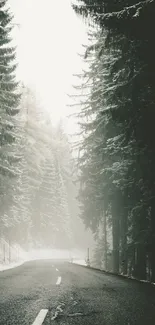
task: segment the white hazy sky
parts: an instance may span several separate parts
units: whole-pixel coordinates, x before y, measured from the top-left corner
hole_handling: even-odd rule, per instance
[[[33,86],[39,94],[43,106],[45,110],[50,112],[52,116],[52,120],[56,123],[60,117],[64,117],[71,113],[71,109],[66,107],[69,100],[66,94],[73,92],[72,87],[75,81],[72,75],[75,73],[79,73],[84,66],[82,61],[78,54],[83,52],[82,44],[86,45],[88,40],[86,31],[86,27],[81,19],[77,17],[71,7],[70,0],[13,0],[9,0],[10,7],[15,17],[15,22],[20,24],[20,28],[15,27],[13,34],[15,42],[17,46],[18,78],[27,84]],[[74,133],[75,124],[70,120],[65,123],[68,132]]]

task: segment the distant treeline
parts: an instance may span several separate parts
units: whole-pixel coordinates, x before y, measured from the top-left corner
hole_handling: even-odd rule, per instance
[[[49,116],[45,110],[41,105],[34,90],[29,88],[21,83],[17,83],[16,72],[16,50],[12,45],[12,29],[14,25],[13,18],[9,6],[9,1],[5,0],[1,0],[0,3],[0,240],[4,237],[9,244],[17,243],[26,249],[34,247],[46,247],[69,248],[74,247],[77,243],[77,235],[75,244],[74,239],[74,235],[77,231],[73,223],[77,223],[78,228],[77,212],[76,189],[73,183],[74,178],[73,174],[74,164],[70,145],[61,122],[54,128]]]

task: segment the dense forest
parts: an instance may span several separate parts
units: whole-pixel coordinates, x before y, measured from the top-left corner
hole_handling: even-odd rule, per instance
[[[78,247],[82,249],[85,245],[85,239],[78,236],[78,230],[82,235],[85,231],[81,221],[77,217],[79,212],[78,203],[76,199],[77,193],[77,189],[74,183],[76,177],[75,172],[75,165],[72,153],[72,149],[67,136],[64,131],[62,121],[54,128],[51,117],[40,104],[40,99],[35,91],[21,82],[17,82],[16,71],[16,49],[12,45],[12,30],[14,27],[12,15],[8,6],[8,1],[5,0],[0,2],[0,145],[0,184],[1,188],[0,195],[0,240],[4,239],[12,245],[17,242],[24,249],[29,250],[33,248],[59,248],[68,249]]]
[[[79,99],[77,121],[80,126],[80,140],[78,146],[78,159],[73,158],[71,146],[60,122],[57,127],[53,127],[51,119],[46,114],[34,90],[16,80],[16,50],[12,45],[11,33],[13,26],[11,13],[7,6],[7,0],[1,0],[0,5],[0,185],[0,238],[14,242],[18,242],[25,250],[34,247],[53,247],[69,249],[78,245],[84,245],[85,239],[81,224],[76,216],[79,214],[86,227],[93,232],[96,243],[96,247],[92,264],[110,271],[149,280],[155,282],[155,133],[154,129],[155,107],[155,41],[153,36],[154,26],[155,0],[144,1],[130,0],[88,0],[78,1],[72,6],[76,13],[84,18],[85,23],[89,26],[89,45],[85,47],[85,54],[84,59],[88,68],[83,72],[81,85],[75,87],[79,94],[75,96]],[[77,200],[77,196],[80,203],[80,208]]]
[[[91,44],[86,48],[85,59],[89,66],[88,70],[83,72],[82,93],[79,86],[80,95],[79,100],[81,107],[78,119],[83,135],[78,163],[79,171],[80,190],[79,194],[81,217],[87,227],[92,229],[97,241],[97,245],[94,258],[97,265],[113,272],[131,275],[141,279],[148,279],[155,282],[155,130],[154,126],[155,116],[155,47],[154,30],[155,0],[142,1],[132,0],[84,0],[76,2],[73,7],[77,14],[83,16],[86,24],[90,26],[89,39]],[[109,238],[112,238],[112,248],[110,244]]]

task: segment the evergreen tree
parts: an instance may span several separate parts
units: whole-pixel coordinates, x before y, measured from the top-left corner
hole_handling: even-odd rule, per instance
[[[20,104],[20,112],[18,116],[18,141],[16,141],[16,154],[20,155],[20,159],[17,166],[19,171],[19,175],[14,185],[16,192],[12,197],[11,207],[12,219],[16,222],[11,236],[16,236],[17,241],[26,247],[30,245],[38,246],[39,245],[51,247],[63,247],[66,243],[66,247],[70,247],[72,239],[72,234],[68,204],[67,191],[68,182],[72,181],[69,168],[71,157],[69,146],[66,136],[61,127],[54,129],[50,121],[46,122],[46,117],[41,108],[33,91],[23,86]]]
[[[109,214],[109,222],[111,222],[113,238],[113,271],[127,273],[131,268],[134,275],[145,279],[148,261],[151,266],[153,281],[155,272],[155,265],[154,240],[155,236],[154,219],[154,147],[154,107],[155,103],[154,92],[155,79],[154,74],[154,38],[152,33],[154,24],[155,1],[139,1],[84,1],[84,5],[74,6],[75,10],[79,13],[90,15],[98,22],[101,28],[99,34],[95,36],[98,41],[87,50],[86,56],[90,55],[91,50],[95,52],[94,62],[91,66],[88,78],[92,80],[91,95],[86,102],[85,110],[86,122],[83,126],[84,132],[90,135],[83,141],[83,152],[81,172],[81,177],[85,184],[85,192],[82,192],[81,198],[83,210],[82,214],[86,223],[96,231],[96,227],[101,219],[99,211],[99,197],[103,200]],[[88,117],[93,114],[93,123],[88,123]],[[92,198],[95,206],[94,212],[92,208]]]
[[[1,231],[3,235],[6,229],[12,224],[11,215],[7,216],[12,198],[12,191],[14,184],[14,179],[18,174],[18,170],[16,167],[19,158],[16,154],[15,145],[16,135],[16,115],[19,110],[18,106],[20,97],[19,96],[18,85],[16,81],[15,74],[16,65],[15,64],[15,49],[11,45],[11,38],[10,34],[12,29],[11,25],[12,17],[7,6],[7,0],[0,2],[0,193],[1,215]]]

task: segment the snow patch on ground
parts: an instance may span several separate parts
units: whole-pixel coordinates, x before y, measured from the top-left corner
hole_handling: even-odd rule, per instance
[[[155,283],[151,282],[148,280],[141,280],[134,277],[133,276],[123,275],[123,273],[119,274],[122,275],[124,277],[131,279],[136,280],[140,282],[147,283],[152,283],[150,284],[155,285]]]
[[[86,266],[86,264],[85,260],[74,260],[73,263]]]
[[[11,263],[5,264],[7,263],[0,264],[0,272],[3,271],[15,268],[23,264],[25,261],[22,261],[18,262]]]
[[[123,275],[123,273],[119,273],[121,274],[118,274],[118,276],[122,276],[122,277],[134,280],[145,283],[150,283],[151,285],[155,285],[155,283],[151,282],[147,280],[141,280],[134,277],[133,276]],[[81,265],[87,266],[86,262],[84,261],[86,260],[74,260],[73,263]],[[104,269],[99,269],[97,270],[102,271],[110,275],[110,274],[113,275],[114,275],[114,273],[105,271]],[[94,268],[92,267],[91,267],[92,269]],[[94,269],[96,269],[95,267]]]

